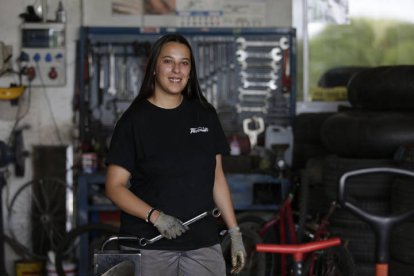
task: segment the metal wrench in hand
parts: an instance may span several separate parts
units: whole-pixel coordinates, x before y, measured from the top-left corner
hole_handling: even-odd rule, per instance
[[[162,234],[157,236],[151,239],[142,238],[131,236],[113,236],[106,240],[101,247],[101,251],[104,251],[104,249],[108,243],[113,241],[116,240],[121,240],[138,241],[140,245],[144,247],[145,246],[149,244],[151,244],[163,238]],[[213,210],[207,211],[200,214],[195,217],[192,218],[183,223],[183,224],[187,226],[209,215],[211,215],[216,218],[220,216],[222,214],[221,213],[218,208],[214,208]]]

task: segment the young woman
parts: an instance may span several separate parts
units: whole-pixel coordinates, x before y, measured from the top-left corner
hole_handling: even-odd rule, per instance
[[[232,264],[234,273],[240,272],[244,265],[246,254],[235,216],[231,197],[222,166],[222,154],[229,153],[229,147],[215,110],[202,95],[196,72],[195,62],[190,43],[180,34],[167,34],[156,41],[153,46],[139,94],[117,123],[112,138],[107,160],[106,195],[122,210],[121,221],[121,234],[143,237],[149,239],[160,234],[165,238],[143,248],[133,242],[124,243],[123,246],[141,249],[141,270],[143,276],[164,275],[225,275],[225,264],[218,238],[218,232],[215,218],[208,216],[186,227],[182,222],[214,208],[218,207],[228,228],[232,243]]]

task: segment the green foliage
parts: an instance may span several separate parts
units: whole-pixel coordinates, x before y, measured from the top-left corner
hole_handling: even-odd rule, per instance
[[[310,60],[309,77],[309,81],[310,87],[316,86],[319,79],[323,73],[332,68],[346,66],[374,66],[404,64],[414,64],[414,24],[403,22],[384,20],[356,19],[352,19],[350,25],[327,25],[324,30],[309,39],[309,56]]]

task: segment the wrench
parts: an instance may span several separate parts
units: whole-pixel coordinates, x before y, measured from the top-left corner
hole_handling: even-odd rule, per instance
[[[281,49],[279,48],[274,48],[269,52],[255,52],[247,51],[240,49],[236,51],[237,59],[239,61],[244,61],[249,58],[270,58],[275,61],[280,61],[282,58]]]
[[[144,247],[145,246],[149,244],[151,244],[163,238],[162,234],[157,236],[151,239],[141,238],[133,236],[113,236],[108,239],[103,243],[101,247],[101,251],[104,251],[105,248],[108,243],[115,240],[121,240],[138,241],[140,245]],[[221,213],[218,208],[214,208],[213,210],[207,211],[204,212],[190,219],[183,223],[186,227],[187,226],[209,215],[211,215],[216,218],[218,218],[221,214]]]
[[[277,75],[276,76],[276,72],[262,73],[249,73],[245,71],[241,71],[239,74],[241,75],[242,79],[252,78],[263,79],[267,79],[276,80],[280,77]]]
[[[260,98],[260,100],[266,100],[270,99],[271,96],[272,98],[272,92],[271,94],[270,90],[246,90],[240,89],[239,92],[239,99],[241,102],[246,101],[258,101],[258,99],[253,99],[256,98]]]
[[[272,90],[276,90],[277,88],[277,84],[276,86],[275,80],[270,80],[266,82],[252,82],[245,80],[243,82],[243,88],[254,87],[267,87],[271,89]]]
[[[242,106],[240,103],[236,104],[236,111],[237,113],[248,112],[260,113],[267,114],[268,110],[268,103],[266,102],[264,106]]]
[[[110,74],[109,86],[107,90],[107,93],[113,96],[117,95],[116,94],[115,81],[116,75],[115,77],[116,71],[115,73],[116,68],[115,59],[115,54],[113,49],[111,45],[109,45],[109,76]]]
[[[255,96],[253,95],[265,96],[269,95],[270,98],[271,94],[271,91],[269,90],[247,90],[240,88],[239,89],[239,96],[245,96],[243,95],[250,96],[250,95]]]
[[[249,62],[249,63],[244,60],[238,62],[240,63],[242,69],[245,70],[249,67],[264,68],[268,67],[269,68],[275,70],[275,71],[279,69],[279,66],[277,65],[277,61],[273,60],[264,62],[258,62],[252,63],[254,62]]]
[[[249,137],[250,143],[252,149],[256,147],[257,143],[257,139],[259,135],[260,134],[264,131],[265,127],[264,121],[263,117],[260,117],[254,116],[251,118],[247,118],[243,120],[243,130],[245,134]],[[250,128],[250,127],[253,123],[254,128]]]
[[[282,37],[277,41],[249,41],[244,38],[244,37],[237,37],[236,42],[240,44],[239,49],[245,49],[248,47],[279,47],[283,50],[285,50],[289,48],[289,42],[287,37]]]

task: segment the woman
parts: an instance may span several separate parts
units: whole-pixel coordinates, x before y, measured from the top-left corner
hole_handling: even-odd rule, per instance
[[[197,77],[195,62],[191,47],[187,40],[179,34],[167,34],[156,41],[150,54],[143,82],[138,96],[116,124],[107,160],[106,195],[122,210],[121,223],[121,234],[138,236],[149,239],[160,234],[165,238],[146,246],[141,252],[141,267],[142,275],[225,275],[225,265],[218,238],[218,232],[215,219],[210,215],[186,227],[182,222],[217,206],[222,213],[222,217],[228,228],[232,243],[232,272],[237,273],[241,271],[244,265],[246,255],[241,236],[236,220],[229,190],[222,167],[221,155],[229,153],[229,147],[215,110],[202,95]],[[143,249],[137,243],[129,242],[122,246]]]

